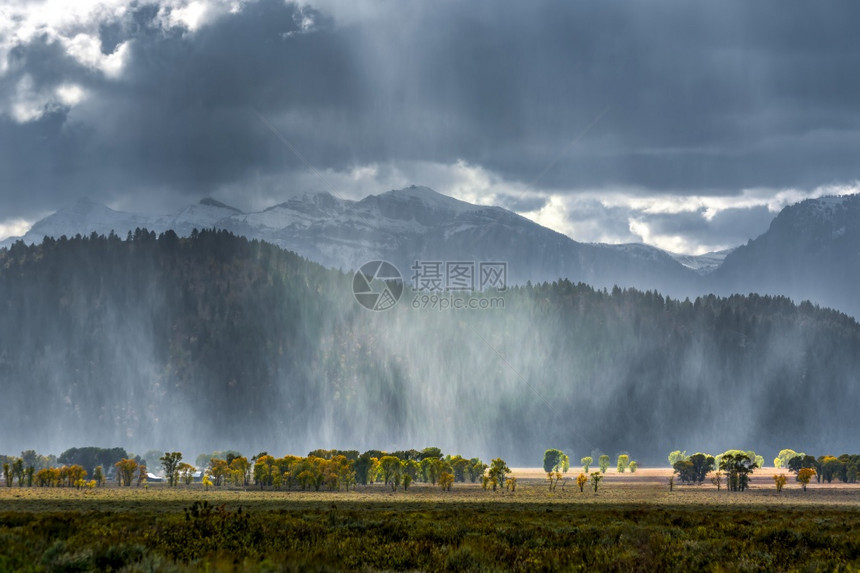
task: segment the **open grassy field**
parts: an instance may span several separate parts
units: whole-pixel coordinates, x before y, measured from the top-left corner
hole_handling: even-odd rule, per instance
[[[634,475],[608,472],[596,494],[589,489],[581,493],[571,479],[551,493],[539,470],[515,469],[517,491],[486,491],[474,484],[456,484],[450,493],[421,483],[404,492],[376,485],[347,492],[272,491],[225,489],[205,491],[199,486],[171,488],[155,483],[146,488],[0,488],[0,571],[42,571],[335,570],[582,570],[596,568],[613,571],[860,571],[860,486],[812,483],[806,493],[791,479],[782,493],[776,494],[770,469],[757,471],[750,490],[740,493],[718,492],[713,485],[668,487],[669,469],[641,470]]]

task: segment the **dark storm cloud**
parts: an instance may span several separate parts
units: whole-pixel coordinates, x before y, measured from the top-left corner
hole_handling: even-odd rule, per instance
[[[745,187],[811,187],[860,178],[855,152],[860,144],[860,34],[856,33],[860,4],[834,1],[825,8],[790,2],[748,2],[692,3],[675,0],[648,2],[440,2],[383,4],[387,11],[340,26],[337,15],[271,0],[262,0],[193,31],[165,27],[156,5],[140,4],[121,20],[101,22],[98,34],[103,54],[128,41],[128,52],[122,75],[110,79],[70,58],[56,42],[36,41],[16,49],[9,72],[0,80],[0,98],[10,99],[26,73],[37,87],[72,81],[86,89],[88,98],[78,106],[53,109],[39,119],[21,124],[0,115],[0,200],[24,213],[57,206],[59,196],[87,194],[102,199],[155,189],[195,198],[223,184],[237,190],[251,177],[283,174],[287,186],[292,172],[308,170],[254,115],[257,109],[317,168],[339,170],[375,162],[422,161],[450,163],[460,159],[520,184],[530,184],[551,164],[536,186],[564,191],[621,187],[640,193],[733,194]],[[602,112],[603,116],[580,141],[571,145]]]
[[[33,78],[35,89],[73,81],[91,94],[86,103],[74,109],[56,109],[36,121],[17,124],[9,117],[0,117],[0,145],[3,152],[3,200],[14,200],[19,206],[48,197],[48,204],[56,207],[56,195],[86,194],[105,199],[133,190],[164,187],[195,196],[221,183],[240,180],[250,171],[280,169],[299,162],[274,140],[252,110],[273,115],[284,112],[301,116],[312,136],[314,117],[336,110],[339,114],[351,106],[349,52],[323,15],[270,1],[249,5],[242,14],[224,18],[191,34],[180,28],[165,29],[156,18],[158,11],[149,5],[135,11],[123,21],[107,23],[99,28],[103,54],[131,39],[123,76],[115,81],[85,70],[55,43],[37,41],[15,50],[16,74],[3,82],[5,97],[25,75]],[[317,27],[313,33],[301,33],[301,16],[312,16]],[[315,149],[317,144],[303,139],[308,148]]]

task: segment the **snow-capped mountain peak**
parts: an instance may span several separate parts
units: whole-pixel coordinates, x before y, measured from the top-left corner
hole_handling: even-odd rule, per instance
[[[673,253],[668,253],[677,261],[684,266],[696,272],[701,275],[705,275],[710,273],[717,269],[734,249],[733,248],[710,252],[700,255],[688,255]]]
[[[172,229],[179,234],[188,234],[194,229],[218,227],[222,221],[232,216],[243,214],[240,210],[210,198],[204,198],[197,204],[186,207],[174,214],[163,217],[152,222],[151,230],[161,230]]]
[[[446,211],[458,213],[473,211],[483,208],[437,192],[429,187],[413,185],[399,190],[392,190],[377,196],[371,196],[362,201],[375,197],[380,202],[399,203],[439,211]]]
[[[130,230],[146,225],[148,217],[114,210],[89,198],[80,198],[59,210],[55,213],[35,223],[22,239],[28,243],[36,243],[48,236],[56,238],[63,236],[72,237],[78,234],[88,234],[92,232],[107,235],[112,231],[125,233]],[[20,238],[10,238],[1,245],[5,246]]]

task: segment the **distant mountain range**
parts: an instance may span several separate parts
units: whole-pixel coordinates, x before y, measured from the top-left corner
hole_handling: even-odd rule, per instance
[[[88,199],[79,200],[34,224],[25,236],[5,240],[0,246],[8,246],[19,239],[30,245],[47,237],[116,233],[122,236],[138,227],[160,232],[170,229],[185,237],[194,229],[211,228],[226,229],[238,235],[269,242],[329,267],[352,271],[368,260],[383,259],[393,262],[408,281],[414,261],[507,261],[509,281],[515,283],[552,281],[561,277],[600,288],[617,286],[659,291],[674,297],[739,293],[785,294],[799,301],[807,299],[860,317],[860,301],[855,288],[860,278],[860,196],[829,197],[808,200],[782,210],[765,234],[736,249],[696,256],[677,255],[643,244],[614,245],[581,243],[502,208],[474,205],[438,193],[429,188],[412,186],[353,201],[339,199],[328,193],[307,193],[259,212],[246,213],[209,198],[170,215],[155,216],[118,212]]]

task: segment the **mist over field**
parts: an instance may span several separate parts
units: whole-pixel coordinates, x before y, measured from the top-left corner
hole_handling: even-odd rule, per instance
[[[450,453],[504,458],[511,464],[537,466],[544,449],[559,446],[576,459],[594,452],[625,453],[645,464],[664,464],[668,450],[719,451],[736,446],[770,455],[785,447],[808,451],[850,451],[859,428],[854,406],[860,396],[860,325],[844,314],[781,298],[755,296],[708,297],[682,302],[632,290],[602,291],[564,281],[482,294],[504,298],[504,308],[461,311],[413,308],[422,295],[407,288],[399,304],[387,311],[371,312],[355,302],[352,274],[330,271],[274,246],[208,230],[188,239],[138,232],[132,240],[90,237],[56,241],[0,252],[0,302],[5,310],[0,330],[0,384],[3,388],[1,451],[14,453],[26,449],[57,453],[77,445],[121,446],[139,453],[152,449],[197,453],[232,448],[251,455],[259,451],[302,454],[314,448],[397,450],[435,445]]]

